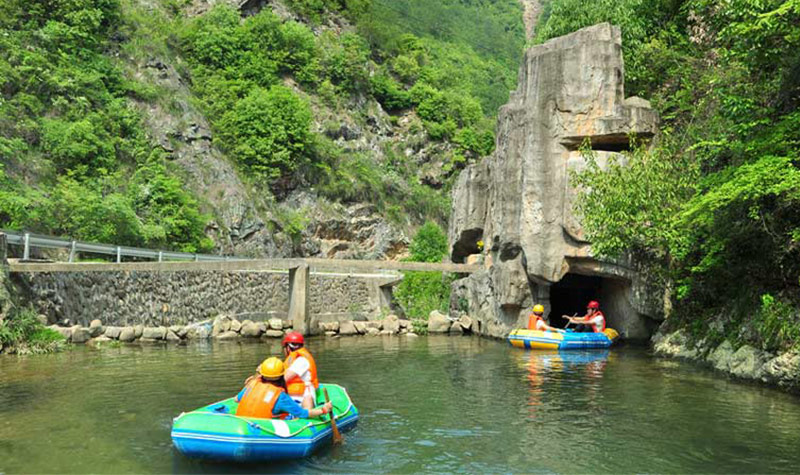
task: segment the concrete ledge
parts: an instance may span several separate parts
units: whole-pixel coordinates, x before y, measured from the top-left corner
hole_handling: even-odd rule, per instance
[[[310,258],[291,258],[287,259],[263,259],[210,262],[139,262],[117,263],[31,263],[9,260],[10,272],[30,273],[45,272],[78,272],[143,271],[177,272],[182,271],[255,271],[286,270],[295,269],[304,265],[309,267],[312,272],[319,271],[339,272],[344,273],[375,272],[391,270],[398,271],[432,271],[462,273],[472,273],[481,270],[483,266],[461,264],[408,262],[365,260],[353,260]]]

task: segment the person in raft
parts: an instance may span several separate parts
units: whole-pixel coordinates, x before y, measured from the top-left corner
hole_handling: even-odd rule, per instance
[[[286,359],[284,363],[286,368],[285,378],[288,395],[307,409],[314,406],[316,395],[316,391],[319,386],[315,361],[308,349],[304,347],[304,340],[303,335],[297,332],[290,332],[285,335],[282,343]]]
[[[553,327],[548,325],[543,318],[544,307],[540,304],[538,304],[533,307],[532,312],[529,316],[528,324],[527,329],[531,330],[535,330],[557,332],[563,333],[563,330]]]
[[[286,419],[289,415],[294,418],[307,419],[330,413],[332,406],[329,401],[319,408],[303,408],[286,394],[284,378],[285,367],[283,362],[278,357],[270,357],[263,361],[257,369],[257,374],[248,379],[244,387],[237,395],[235,400],[239,403],[235,414],[242,417],[261,418],[269,419],[274,418]]]
[[[604,314],[600,311],[598,302],[593,300],[587,304],[587,312],[585,316],[581,317],[573,317],[565,315],[562,316],[570,321],[570,322],[582,325],[582,327],[579,331],[589,331],[597,333],[602,333],[606,328],[606,322]]]

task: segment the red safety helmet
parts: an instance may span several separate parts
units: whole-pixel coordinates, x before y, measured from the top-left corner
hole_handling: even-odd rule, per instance
[[[590,309],[599,309],[600,306],[598,301],[592,300],[587,304],[587,308]]]
[[[298,332],[290,332],[285,335],[282,341],[282,346],[286,347],[285,346],[289,344],[304,345],[304,338],[302,334]]]

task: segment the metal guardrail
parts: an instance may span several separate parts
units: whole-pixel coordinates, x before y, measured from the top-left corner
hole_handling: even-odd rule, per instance
[[[115,256],[118,263],[122,262],[122,257],[132,257],[156,260],[160,262],[168,260],[177,261],[217,261],[248,260],[244,258],[203,254],[166,251],[88,242],[58,238],[38,234],[0,229],[0,233],[5,233],[7,244],[23,246],[23,260],[30,259],[30,248],[62,249],[69,250],[69,262],[74,262],[77,252]]]

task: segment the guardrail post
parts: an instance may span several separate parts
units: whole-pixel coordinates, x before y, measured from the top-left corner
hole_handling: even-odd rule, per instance
[[[30,256],[30,234],[26,232],[24,235],[24,245],[23,260],[29,260]]]
[[[76,250],[77,241],[76,240],[72,240],[71,242],[70,251],[69,255],[68,262],[72,263],[74,261]]]
[[[199,260],[199,256],[198,254],[194,254],[194,260],[195,262],[199,262],[200,258]]]
[[[307,264],[302,264],[297,267],[289,270],[289,291],[290,295],[289,308],[289,318],[293,324],[293,330],[305,335],[310,333],[309,322],[308,301],[309,275],[309,268]]]
[[[163,251],[159,251],[158,254],[158,262],[162,262],[163,258]]]
[[[0,233],[0,266],[7,266],[7,239],[5,233]]]
[[[116,248],[116,261],[117,263],[121,263],[121,256],[122,258],[121,252],[121,248],[122,247],[118,246]]]

